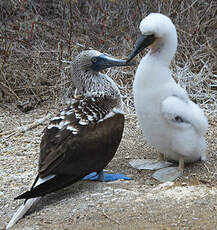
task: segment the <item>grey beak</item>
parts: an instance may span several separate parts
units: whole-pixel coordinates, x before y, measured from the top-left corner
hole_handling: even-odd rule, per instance
[[[131,66],[135,64],[130,62],[129,62],[125,60],[117,59],[107,56],[103,54],[97,57],[97,62],[92,64],[91,68],[96,71],[100,71],[107,68],[118,66]]]
[[[135,56],[145,48],[152,44],[154,42],[155,38],[155,37],[147,35],[141,35],[138,40],[134,49],[130,55],[129,56],[127,60],[127,62],[131,61]]]

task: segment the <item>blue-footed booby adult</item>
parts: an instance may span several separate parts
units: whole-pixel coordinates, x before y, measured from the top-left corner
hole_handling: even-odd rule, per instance
[[[114,66],[122,66],[131,65],[125,61],[112,58],[94,50],[88,50],[80,53],[71,63],[72,77],[72,81],[77,90],[78,96],[72,100],[71,105],[60,113],[59,116],[52,118],[49,125],[45,128],[40,147],[40,153],[38,174],[30,190],[15,198],[16,199],[26,199],[14,215],[7,226],[8,229],[13,226],[40,198],[45,195],[70,185],[82,179],[81,178],[105,181],[109,181],[119,179],[131,179],[121,174],[117,174],[114,178],[112,174],[108,175],[104,175],[103,170],[112,159],[118,147],[121,140],[124,126],[124,119],[123,104],[120,92],[116,84],[110,77],[105,74],[100,73],[101,70]],[[97,175],[88,174],[96,171]]]
[[[170,167],[161,169],[154,173],[153,177],[161,182],[174,180],[181,175],[184,168],[184,162],[193,162],[206,159],[206,155],[205,151],[206,147],[204,136],[208,127],[208,121],[202,110],[194,103],[190,100],[186,91],[178,85],[172,77],[169,66],[177,48],[177,34],[175,26],[168,17],[159,13],[151,13],[141,21],[140,30],[142,34],[128,60],[129,61],[146,47],[150,47],[150,51],[141,60],[136,72],[133,87],[135,107],[138,120],[144,135],[148,143],[155,147],[160,152],[159,157],[159,161],[147,160],[135,160],[129,163],[136,168],[143,169],[158,169],[167,166],[169,162],[163,161],[166,159],[179,162],[179,167]]]

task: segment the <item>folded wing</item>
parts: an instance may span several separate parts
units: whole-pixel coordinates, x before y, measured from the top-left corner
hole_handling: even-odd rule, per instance
[[[120,113],[120,111],[112,107],[112,100],[110,103],[106,103],[100,98],[80,98],[79,100],[75,100],[70,107],[61,112],[59,116],[52,119],[51,123],[49,125],[44,131],[40,147],[41,147],[39,163],[39,178],[44,178],[54,174],[54,177],[32,188],[31,190],[17,197],[17,199],[27,199],[45,195],[74,183],[82,178],[92,172],[100,172],[112,159],[119,145],[122,136],[124,124],[124,115]],[[109,101],[108,97],[105,101]]]
[[[161,105],[161,112],[164,119],[168,121],[169,124],[177,128],[185,128],[194,127],[194,129],[199,133],[197,134],[203,135],[205,134],[208,127],[208,123],[207,119],[204,114],[202,109],[199,108],[196,104],[191,101],[190,100],[186,101],[181,98],[177,96],[170,96],[163,101]]]

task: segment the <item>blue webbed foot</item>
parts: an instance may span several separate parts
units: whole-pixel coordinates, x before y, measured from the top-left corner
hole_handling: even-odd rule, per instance
[[[128,177],[123,174],[106,174],[102,171],[98,173],[95,172],[91,173],[83,178],[81,179],[84,180],[98,181],[105,182],[114,181],[122,179],[125,180],[130,180],[132,179]]]

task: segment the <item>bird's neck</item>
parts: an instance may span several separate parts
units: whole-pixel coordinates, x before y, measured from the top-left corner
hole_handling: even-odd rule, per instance
[[[163,64],[167,66],[169,66],[173,57],[174,57],[177,47],[177,36],[176,32],[168,34],[165,37],[157,39],[157,41],[152,45],[150,50],[148,54],[147,55],[151,58],[161,62]]]
[[[169,82],[173,81],[169,67],[169,66],[174,55],[176,50],[177,44],[177,38],[176,33],[169,35],[163,39],[162,38],[156,41],[153,45],[148,53],[145,57],[143,57],[138,67],[135,78],[134,85],[137,89],[137,90],[142,89],[140,90],[149,89],[153,89],[160,85],[169,83]]]
[[[104,97],[108,96],[109,97],[113,97],[119,99],[120,97],[120,92],[117,86],[113,81],[111,78],[104,74],[98,73],[100,72],[90,71],[85,71],[72,69],[72,77],[74,85],[77,89],[78,93],[86,97],[92,97],[90,96],[97,97]]]

